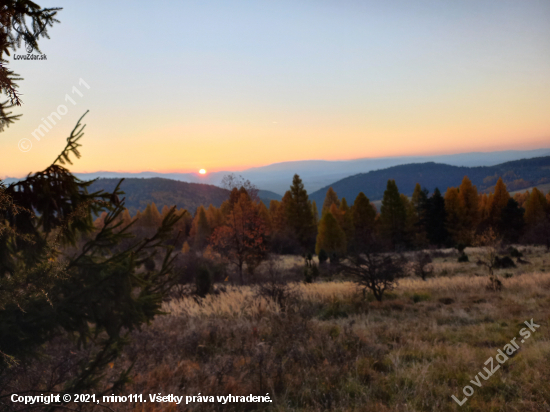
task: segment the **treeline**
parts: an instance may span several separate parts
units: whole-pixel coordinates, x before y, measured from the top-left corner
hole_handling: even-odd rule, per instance
[[[395,180],[388,180],[379,212],[363,193],[358,194],[351,206],[345,198],[340,199],[330,187],[319,211],[315,201],[310,200],[299,176],[295,175],[291,186],[280,201],[272,200],[268,207],[257,198],[256,192],[250,193],[243,187],[231,190],[229,198],[219,208],[212,206],[200,206],[193,215],[183,208],[176,212],[182,217],[173,229],[173,245],[184,252],[209,250],[222,253],[236,264],[242,276],[242,267],[255,268],[265,253],[298,254],[314,253],[336,258],[360,250],[368,239],[375,239],[382,249],[391,250],[423,249],[431,246],[440,247],[470,246],[481,233],[490,228],[506,243],[523,242],[550,245],[550,192],[545,195],[535,188],[531,191],[510,196],[502,179],[498,179],[492,194],[478,193],[476,186],[465,176],[459,187],[449,187],[444,195],[437,189],[431,194],[418,183],[411,198],[399,193]],[[132,217],[126,210],[121,217],[125,225],[133,222],[131,230],[146,236],[154,232],[170,209],[166,205],[160,212],[154,203]],[[102,216],[95,223],[101,227]]]

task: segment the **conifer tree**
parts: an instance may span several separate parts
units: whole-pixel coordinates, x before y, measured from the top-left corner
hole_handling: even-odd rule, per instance
[[[343,197],[338,211],[339,213],[339,218],[338,220],[341,227],[346,235],[346,242],[348,248],[352,248],[354,241],[354,228],[353,217],[351,209],[348,205],[346,199]]]
[[[122,216],[125,210],[120,183],[112,193],[99,192],[89,193],[88,189],[92,182],[83,182],[73,176],[63,165],[71,163],[70,156],[80,157],[78,149],[83,127],[79,121],[60,156],[47,168],[7,187],[0,185],[0,377],[2,396],[9,397],[9,391],[41,393],[62,390],[67,393],[84,393],[97,387],[110,363],[118,357],[128,340],[128,333],[159,314],[163,299],[175,281],[172,266],[171,248],[166,242],[172,227],[178,219],[173,211],[168,214],[156,232],[149,239],[135,239],[123,248],[120,242],[132,238]],[[35,367],[36,359],[43,358],[46,345],[54,339],[65,339],[68,349],[60,363],[52,362],[52,369],[40,372],[49,379],[26,380],[25,373]],[[99,395],[119,390],[127,379],[128,369],[113,377],[104,390],[94,392]],[[156,269],[147,265],[155,255],[164,250],[164,258]],[[104,214],[102,225],[97,228],[93,223],[93,217]],[[76,243],[84,239],[82,247]]]
[[[209,237],[211,233],[210,228],[204,207],[205,206],[200,206],[193,221],[193,224],[190,235],[193,239],[193,244],[196,249],[201,250],[207,245]]]
[[[494,194],[490,198],[488,204],[488,213],[491,225],[496,229],[501,226],[502,212],[504,208],[508,205],[508,201],[510,200],[510,196],[507,190],[506,186],[501,178],[499,178],[495,187]]]
[[[389,241],[392,247],[396,247],[403,244],[405,236],[406,216],[406,210],[401,198],[396,184],[394,180],[388,180],[387,187],[383,197],[380,216],[381,227],[384,238]]]
[[[375,224],[376,212],[366,195],[361,191],[356,198],[353,205],[352,210],[354,229],[354,245],[356,249],[361,250],[368,244],[373,236],[375,229]]]
[[[472,244],[477,227],[480,222],[479,197],[476,186],[474,186],[469,178],[465,176],[459,188],[460,213],[461,221],[462,221],[461,228],[459,235],[459,242],[466,244]]]
[[[156,206],[154,202],[147,205],[144,211],[138,224],[141,226],[149,228],[156,228],[160,226],[161,220],[161,215]]]
[[[323,203],[322,210],[321,214],[325,214],[323,213],[330,211],[330,208],[332,204],[336,204],[337,208],[338,207],[340,206],[340,202],[337,195],[334,190],[330,186],[329,189],[328,189]]]
[[[418,220],[418,216],[416,208],[406,195],[400,193],[400,197],[405,209],[406,215],[404,231],[404,243],[410,246],[417,230]]]
[[[328,253],[329,257],[335,254],[338,256],[343,256],[346,252],[346,237],[344,232],[330,211],[324,214],[321,219],[319,224],[316,244],[315,248],[315,252],[318,256],[321,250],[323,250]]]
[[[498,232],[502,235],[504,240],[509,243],[517,243],[519,240],[524,228],[524,216],[525,210],[519,206],[518,202],[514,199],[510,198],[506,206],[501,210],[501,217],[498,228]]]
[[[313,200],[311,206],[313,218],[316,227],[318,225],[319,221],[319,215],[317,206],[315,200]],[[549,197],[550,195],[550,194],[548,195]]]
[[[7,68],[8,61],[5,57],[10,55],[10,50],[15,51],[23,46],[30,50],[40,51],[39,38],[49,38],[47,29],[60,21],[56,19],[57,12],[62,8],[42,8],[31,0],[3,0],[0,9],[0,93],[5,94],[8,100],[0,103],[0,133],[22,115],[14,115],[9,110],[22,104],[17,82],[23,79]]]
[[[288,203],[287,214],[287,220],[294,233],[304,252],[307,252],[313,249],[316,234],[315,231],[316,228],[312,211],[312,207],[302,181],[299,176],[295,173],[290,191],[291,199]]]
[[[545,196],[535,187],[532,190],[528,198],[525,203],[525,211],[524,218],[527,228],[533,228],[537,223],[545,220],[547,215],[547,204]]]
[[[462,220],[461,211],[458,188],[454,187],[447,188],[444,198],[446,215],[446,226],[449,234],[453,242],[456,244],[460,242],[459,237],[462,227]]]
[[[213,231],[218,227],[222,226],[223,224],[223,215],[220,208],[217,208],[210,204],[206,212],[208,223],[211,231]]]
[[[448,240],[448,232],[446,226],[447,217],[446,214],[445,201],[438,188],[436,188],[432,196],[428,199],[426,215],[426,230],[428,239],[430,243],[439,247],[443,246]]]
[[[412,238],[412,241],[415,247],[423,249],[427,246],[428,242],[427,228],[428,200],[429,191],[426,188],[422,189],[419,183],[416,183],[414,191],[411,200],[412,205],[415,208],[417,217],[414,229],[414,234]]]

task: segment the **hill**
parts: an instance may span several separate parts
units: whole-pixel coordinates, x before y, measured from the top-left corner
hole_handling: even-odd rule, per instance
[[[148,204],[154,202],[160,211],[165,206],[171,206],[175,205],[179,208],[185,208],[192,214],[201,205],[207,207],[211,204],[218,208],[229,196],[228,190],[212,185],[197,183],[190,183],[162,178],[126,178],[120,187],[125,192],[126,206],[132,216],[139,210],[143,211]],[[90,186],[90,191],[102,190],[107,191],[113,191],[120,179],[110,178],[100,178]],[[281,196],[273,192],[260,190],[258,194],[260,198],[268,207],[271,199],[281,200]]]
[[[121,189],[125,192],[126,206],[132,216],[139,210],[142,212],[149,203],[155,202],[160,211],[164,205],[169,206],[175,205],[179,208],[187,209],[190,213],[194,213],[197,208],[201,205],[207,206],[211,204],[218,207],[229,197],[229,191],[212,185],[182,182],[163,178],[127,178],[122,182]],[[102,190],[107,191],[113,191],[120,179],[99,179],[91,185],[89,190],[92,191]]]
[[[341,161],[311,160],[282,162],[235,172],[226,171],[210,172],[205,175],[201,175],[197,173],[163,173],[146,171],[135,173],[100,171],[92,173],[75,173],[81,180],[89,180],[97,178],[151,178],[156,177],[193,183],[201,183],[213,185],[220,185],[223,177],[228,174],[233,173],[240,175],[249,180],[257,187],[282,195],[289,189],[294,173],[299,174],[307,191],[311,193],[341,179],[361,173],[407,164],[433,162],[462,167],[491,166],[521,159],[527,159],[544,156],[550,156],[550,147],[532,150],[520,151],[515,150],[488,152],[474,152],[445,155],[423,156],[412,156],[373,158],[365,158]],[[20,179],[14,178],[4,178],[5,183],[11,183]],[[261,198],[269,199],[269,196]]]
[[[361,190],[370,200],[378,200],[382,198],[389,179],[394,179],[401,193],[410,196],[413,192],[416,182],[420,184],[431,192],[437,187],[444,193],[448,187],[459,186],[464,176],[468,176],[477,187],[480,192],[492,190],[499,177],[502,177],[507,186],[509,191],[520,190],[550,182],[550,156],[512,161],[488,167],[460,167],[430,162],[426,163],[402,165],[355,175],[342,179],[311,194],[310,198],[319,204],[323,202],[328,188],[332,187],[340,198],[345,197],[351,204]]]

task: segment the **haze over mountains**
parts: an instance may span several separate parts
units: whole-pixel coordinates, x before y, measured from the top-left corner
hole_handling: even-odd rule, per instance
[[[431,156],[415,156],[376,158],[366,158],[353,160],[341,161],[308,160],[277,163],[265,166],[247,169],[239,172],[222,171],[209,173],[203,176],[196,173],[162,173],[145,171],[138,173],[112,172],[108,171],[91,173],[75,173],[78,177],[84,180],[90,180],[96,178],[146,178],[159,177],[192,183],[204,183],[214,185],[219,185],[223,177],[231,172],[248,179],[260,189],[276,193],[271,195],[274,199],[276,195],[282,196],[289,188],[294,174],[299,174],[307,191],[311,193],[342,179],[354,175],[405,164],[433,162],[446,164],[452,166],[464,167],[491,166],[510,161],[550,155],[550,148],[542,148],[537,150],[520,151],[516,150],[487,152],[478,152]],[[7,178],[4,182],[9,183],[20,179]]]

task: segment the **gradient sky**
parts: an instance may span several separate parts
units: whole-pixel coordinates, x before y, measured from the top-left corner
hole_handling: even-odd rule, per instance
[[[19,84],[23,96],[22,119],[0,135],[0,176],[19,176],[47,167],[60,151],[77,119],[89,108],[81,158],[70,169],[75,172],[112,171],[159,171],[238,170],[282,161],[316,159],[341,159],[550,147],[550,0],[404,1],[315,0],[185,1],[38,1],[42,7],[64,7],[59,14],[60,23],[50,30],[50,38],[39,43],[48,61],[10,61],[10,67],[26,79]],[[38,142],[30,134],[61,103],[68,107],[68,113]],[[32,150],[24,153],[17,148],[21,138],[32,140]],[[64,99],[67,93],[76,103],[76,107]],[[89,90],[78,83],[81,78],[90,86]],[[76,85],[83,97],[71,91]]]

